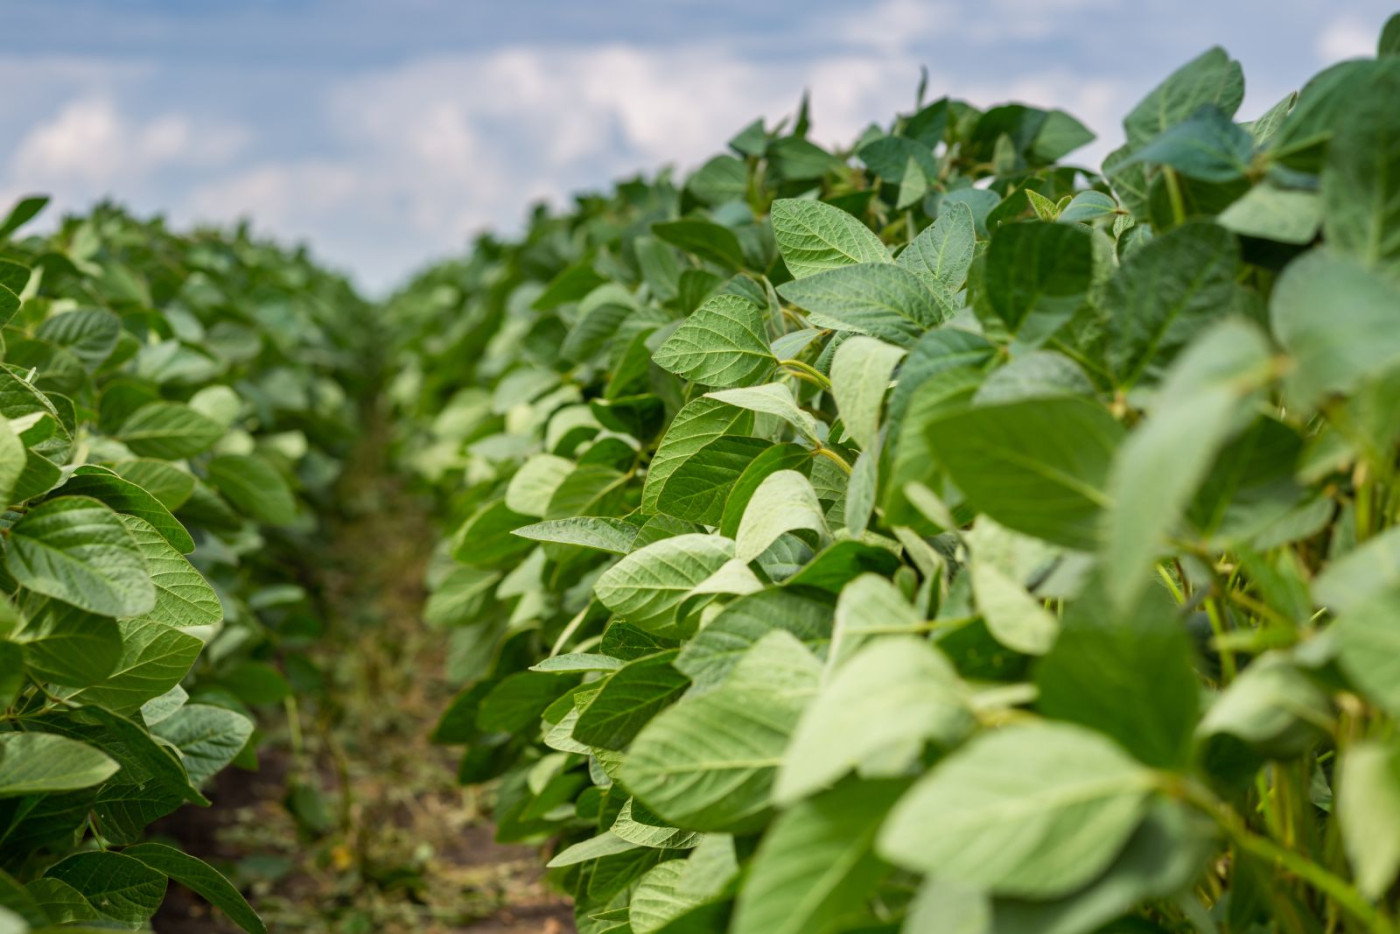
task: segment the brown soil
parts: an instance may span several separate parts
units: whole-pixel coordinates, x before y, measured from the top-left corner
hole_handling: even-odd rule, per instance
[[[153,828],[227,872],[276,934],[568,934],[575,930],[568,901],[544,886],[535,848],[495,843],[482,794],[456,786],[454,752],[429,744],[427,737],[454,690],[442,673],[444,639],[420,622],[423,571],[435,534],[424,505],[405,492],[384,468],[380,432],[372,433],[346,471],[340,499],[345,516],[330,528],[331,548],[318,572],[326,603],[328,637],[312,656],[328,677],[325,697],[288,708],[287,716],[266,717],[258,771],[224,770],[208,790],[212,809],[185,808]],[[193,895],[174,885],[153,924],[156,934],[233,934],[237,928]]]

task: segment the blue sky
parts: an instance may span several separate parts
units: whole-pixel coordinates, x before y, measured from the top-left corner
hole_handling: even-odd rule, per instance
[[[983,105],[1012,99],[1066,108],[1102,137],[1082,155],[1095,163],[1120,139],[1119,119],[1157,80],[1213,43],[1223,45],[1244,63],[1248,90],[1242,117],[1254,116],[1332,61],[1369,53],[1392,4],[1363,0],[790,0],[0,0],[6,38],[0,53],[0,203],[42,190],[68,211],[109,194],[143,212],[163,212],[179,223],[249,217],[267,234],[310,242],[318,254],[376,292],[390,287],[426,260],[458,251],[480,228],[515,229],[532,199],[554,199],[665,163],[694,168],[754,115],[782,116],[811,88],[815,138],[841,142],[911,104],[921,64],[930,70],[930,95],[953,94]]]

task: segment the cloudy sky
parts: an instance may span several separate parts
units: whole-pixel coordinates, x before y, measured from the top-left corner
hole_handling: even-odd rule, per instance
[[[458,250],[477,229],[515,229],[532,199],[553,199],[664,163],[694,168],[753,116],[790,113],[805,87],[813,94],[814,137],[839,142],[911,105],[921,64],[930,72],[930,96],[953,94],[983,105],[1012,99],[1066,108],[1102,135],[1086,155],[1095,162],[1118,141],[1121,116],[1159,79],[1212,44],[1222,44],[1244,64],[1249,89],[1242,116],[1254,116],[1329,62],[1369,53],[1392,4],[1378,0],[746,0],[0,0],[6,37],[0,60],[0,205],[29,192],[50,192],[65,211],[111,195],[144,212],[165,212],[178,223],[251,217],[263,232],[310,242],[319,254],[374,292],[388,288],[426,260]]]

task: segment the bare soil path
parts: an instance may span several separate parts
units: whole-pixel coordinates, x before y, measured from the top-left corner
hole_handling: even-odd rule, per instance
[[[381,428],[362,442],[341,483],[341,519],[330,527],[331,547],[317,575],[323,592],[328,635],[312,654],[328,679],[323,698],[272,715],[256,773],[229,768],[213,783],[211,809],[183,809],[156,828],[224,870],[246,892],[275,934],[571,934],[574,930],[569,903],[543,885],[535,849],[494,843],[486,800],[454,783],[455,756],[427,741],[434,722],[453,692],[443,673],[445,639],[420,623],[423,569],[436,534],[426,510],[387,470]],[[224,934],[238,930],[192,895],[174,886],[153,925],[157,934]]]

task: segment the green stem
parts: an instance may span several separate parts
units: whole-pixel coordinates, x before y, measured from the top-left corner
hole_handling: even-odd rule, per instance
[[[834,451],[828,448],[819,446],[814,448],[812,452],[814,456],[822,456],[832,461],[848,476],[852,473],[852,467],[838,454]]]
[[[820,371],[806,363],[795,359],[785,359],[779,361],[779,366],[787,368],[794,371],[793,375],[804,376],[810,381],[828,391],[832,388],[830,380]]]
[[[1184,225],[1186,218],[1186,211],[1178,177],[1174,169],[1170,167],[1164,167],[1164,176],[1176,226]]]
[[[1177,784],[1171,791],[1212,818],[1237,848],[1290,873],[1330,898],[1374,934],[1398,934],[1390,918],[1376,906],[1367,901],[1348,881],[1301,854],[1288,849],[1275,841],[1252,831],[1235,811],[1222,802],[1203,786],[1188,781]]]

